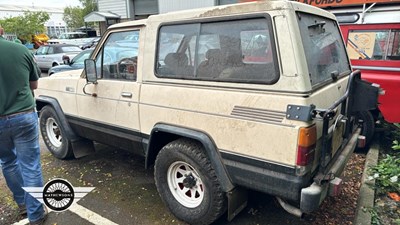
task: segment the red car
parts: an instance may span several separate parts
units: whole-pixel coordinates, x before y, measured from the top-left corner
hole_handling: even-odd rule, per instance
[[[400,67],[400,20],[399,23],[369,24],[347,24],[341,25],[342,34],[344,39],[347,44],[347,50],[352,63],[353,69],[360,69],[362,73],[362,78],[371,82],[379,84],[385,90],[385,94],[379,97],[380,104],[379,109],[386,121],[396,123],[400,123]]]

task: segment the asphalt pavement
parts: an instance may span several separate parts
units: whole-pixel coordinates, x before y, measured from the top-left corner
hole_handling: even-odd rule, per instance
[[[96,143],[96,153],[80,159],[66,160],[59,160],[53,157],[41,139],[42,164],[45,181],[55,178],[61,178],[67,180],[75,187],[95,187],[95,189],[67,210],[63,212],[50,212],[45,224],[70,225],[83,224],[182,224],[186,224],[173,216],[161,201],[155,186],[153,176],[153,169],[144,169],[144,158],[135,155],[127,152],[102,145]],[[310,223],[289,214],[283,210],[272,196],[256,192],[250,192],[248,205],[232,222],[228,222],[224,214],[215,224],[231,224],[235,225],[248,224],[281,224],[302,225]],[[80,213],[86,209],[87,213]]]

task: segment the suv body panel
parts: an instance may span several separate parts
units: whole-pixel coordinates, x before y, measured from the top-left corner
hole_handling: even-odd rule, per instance
[[[157,154],[164,145],[181,137],[189,137],[202,143],[225,191],[230,191],[238,185],[261,191],[292,200],[309,202],[309,196],[301,197],[301,190],[310,186],[316,174],[329,171],[317,171],[320,167],[319,148],[321,150],[323,121],[314,119],[304,121],[287,119],[287,105],[309,106],[314,104],[320,109],[327,109],[345,94],[350,76],[340,75],[335,82],[329,81],[317,88],[311,85],[305,51],[300,41],[302,37],[299,29],[297,12],[316,14],[331,20],[336,20],[333,15],[320,9],[293,2],[279,1],[270,2],[247,3],[170,13],[164,15],[150,16],[147,20],[135,21],[112,25],[100,41],[92,55],[92,59],[103,60],[100,56],[115,34],[139,30],[138,51],[135,80],[113,79],[98,79],[97,83],[87,83],[85,73],[80,70],[64,72],[40,80],[40,89],[36,91],[36,96],[50,95],[59,100],[62,109],[75,132],[86,138],[138,153],[146,157],[146,167],[152,165]],[[160,29],[165,25],[218,22],[234,19],[263,18],[271,18],[276,62],[279,76],[276,82],[271,84],[215,81],[211,80],[170,78],[157,74],[157,55]],[[316,152],[309,171],[299,175],[297,166],[299,129],[315,125],[317,130]],[[346,153],[347,158],[357,144],[348,140],[352,137],[357,139],[358,133],[350,132],[349,137],[344,137],[344,130],[336,129],[336,123],[340,118],[338,114],[326,124],[331,128],[328,135],[336,137],[333,141],[334,148],[327,152],[333,160],[326,170],[330,169],[344,148],[352,150]],[[323,200],[326,186],[322,186],[317,198]],[[107,73],[100,66],[99,75]],[[343,168],[347,161],[339,161]],[[337,112],[341,112],[341,106],[337,106]],[[307,205],[307,210],[313,208]],[[349,118],[348,123],[354,122]]]

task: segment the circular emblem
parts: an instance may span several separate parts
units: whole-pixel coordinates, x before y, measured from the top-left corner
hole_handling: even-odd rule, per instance
[[[61,179],[55,179],[50,181],[45,185],[45,186],[43,190],[43,199],[46,206],[55,211],[63,211],[67,209],[73,203],[74,197],[74,191],[72,186],[68,181]]]

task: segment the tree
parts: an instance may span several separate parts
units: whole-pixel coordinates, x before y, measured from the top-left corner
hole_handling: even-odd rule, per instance
[[[49,20],[49,14],[46,12],[35,12],[25,11],[22,16],[12,17],[6,19],[0,20],[0,23],[7,33],[13,33],[17,35],[21,40],[30,42],[32,38],[32,35],[45,32],[46,30],[45,25],[44,27],[45,22]]]
[[[66,7],[64,10],[63,21],[71,28],[78,28],[84,25],[84,21],[83,19],[84,17],[82,8],[78,7]]]
[[[68,25],[68,27],[74,28],[78,28],[83,26],[85,25],[84,20],[84,16],[85,16],[92,12],[97,10],[97,5],[96,1],[92,0],[79,0],[83,7],[75,6],[77,7],[66,7],[64,10],[64,14],[63,18],[64,22]]]

